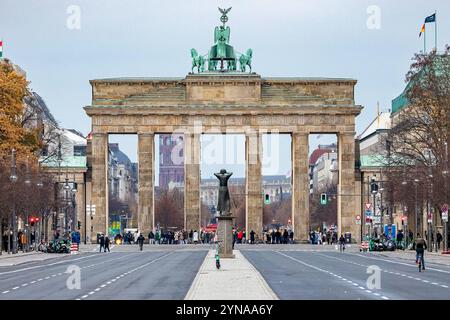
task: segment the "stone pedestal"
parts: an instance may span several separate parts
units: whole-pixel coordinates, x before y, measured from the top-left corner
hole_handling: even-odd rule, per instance
[[[217,225],[218,239],[220,244],[219,251],[220,258],[234,258],[235,256],[233,253],[232,245],[233,239],[233,218],[235,217],[229,216],[218,216],[217,219]]]

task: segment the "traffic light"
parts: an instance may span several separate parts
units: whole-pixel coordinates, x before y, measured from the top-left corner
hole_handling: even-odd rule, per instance
[[[35,218],[33,217],[32,217],[28,220],[30,220],[30,225],[33,226],[34,226],[35,222]]]
[[[327,203],[327,195],[326,193],[322,193],[321,196],[321,201],[320,199],[321,205],[326,205]]]
[[[78,225],[77,223],[78,229],[81,229],[81,221],[78,220]]]
[[[372,195],[373,194],[377,194],[378,192],[378,184],[377,184],[375,179],[373,177],[371,180],[370,186]]]
[[[270,198],[269,194],[265,194],[265,204],[270,204]]]

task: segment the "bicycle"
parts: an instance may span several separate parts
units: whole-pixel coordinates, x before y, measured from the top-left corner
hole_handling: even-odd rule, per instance
[[[422,272],[422,270],[425,270],[424,265],[424,252],[422,252],[417,254],[418,260],[418,264],[419,272]]]

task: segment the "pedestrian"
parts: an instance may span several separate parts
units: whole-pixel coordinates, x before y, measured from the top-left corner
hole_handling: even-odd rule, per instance
[[[254,244],[255,242],[255,232],[252,230],[251,229],[250,236],[250,244]]]
[[[440,250],[440,244],[443,239],[443,238],[442,234],[438,231],[436,235],[437,247],[438,250]]]
[[[193,230],[191,229],[189,233],[188,239],[188,243],[193,243]]]
[[[237,233],[235,229],[233,232],[233,233],[232,249],[234,250],[234,246],[236,241],[237,241]],[[216,235],[217,237],[217,233],[216,231]]]
[[[153,232],[151,231],[150,231],[148,236],[149,240],[149,244],[154,244],[155,241],[154,240],[155,236]]]
[[[100,246],[99,252],[102,252],[102,248],[104,251],[105,245],[105,238],[103,234],[100,234],[99,242]]]
[[[286,244],[288,243],[288,231],[285,229],[283,233],[283,243]]]
[[[241,231],[243,230],[239,231],[237,236],[238,240],[238,243],[242,243],[243,235],[243,231]]]
[[[344,252],[345,250],[345,239],[343,235],[341,234],[340,238],[339,239],[339,244],[340,252]]]
[[[140,251],[144,250],[143,249],[144,239],[145,241],[144,235],[143,237],[142,232],[137,239],[137,241],[139,245]]]
[[[196,244],[198,243],[199,239],[199,235],[197,231],[198,230],[194,230],[193,234],[193,238],[191,239],[193,239],[193,243]]]
[[[104,242],[105,248],[104,246],[104,251],[105,253],[107,249],[109,253],[110,251],[110,247],[109,249],[110,244],[110,240],[108,236],[106,236]]]
[[[271,235],[271,243],[274,244],[276,243],[276,234],[275,229],[273,229]]]
[[[184,232],[182,231],[180,231],[179,236],[179,242],[180,244],[184,244]]]
[[[289,232],[290,244],[292,244],[294,243],[294,233],[292,230]]]

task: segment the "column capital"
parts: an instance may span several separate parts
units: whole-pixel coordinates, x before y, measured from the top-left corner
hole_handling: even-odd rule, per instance
[[[152,132],[138,132],[138,134],[137,132],[138,136],[152,136],[156,133]]]
[[[353,138],[356,134],[356,132],[344,131],[342,132],[338,132],[338,135],[345,136],[353,136]]]

